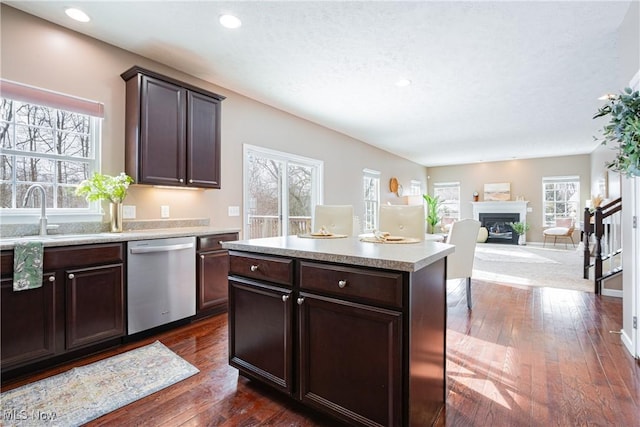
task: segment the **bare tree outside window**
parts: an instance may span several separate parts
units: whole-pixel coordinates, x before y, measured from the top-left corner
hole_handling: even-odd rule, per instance
[[[247,223],[248,229],[246,234],[248,238],[273,237],[286,234],[291,235],[307,233],[311,231],[311,220],[313,208],[317,202],[316,198],[318,193],[321,162],[311,159],[306,159],[280,152],[275,152],[257,147],[252,147],[245,155],[245,192]]]
[[[27,188],[36,182],[42,184],[46,190],[48,208],[73,208],[86,209],[89,205],[85,199],[75,195],[75,189],[80,182],[91,175],[95,167],[95,124],[98,119],[87,115],[4,98],[0,98],[0,207],[10,209],[23,208],[22,201]]]
[[[553,177],[543,178],[543,198],[544,226],[555,226],[555,220],[559,218],[571,218],[575,219],[579,218],[580,196],[580,186],[579,177]]]

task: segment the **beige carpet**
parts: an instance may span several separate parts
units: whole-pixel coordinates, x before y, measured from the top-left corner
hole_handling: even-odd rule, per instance
[[[493,283],[521,287],[549,287],[576,290],[587,292],[594,292],[594,285],[592,280],[583,279],[583,253],[570,245],[568,249],[561,245],[543,248],[540,244],[530,244],[523,246],[497,244],[477,243],[473,274],[472,278]]]

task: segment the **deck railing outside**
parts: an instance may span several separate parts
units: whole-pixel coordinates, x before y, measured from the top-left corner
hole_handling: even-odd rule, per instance
[[[276,215],[249,215],[248,224],[249,238],[275,237],[281,235],[280,217]],[[289,217],[288,226],[288,234],[293,235],[302,234],[311,232],[311,216],[294,216]]]

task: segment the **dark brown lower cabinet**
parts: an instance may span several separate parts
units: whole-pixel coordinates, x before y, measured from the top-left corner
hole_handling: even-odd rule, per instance
[[[124,300],[124,248],[122,243],[103,244],[45,248],[43,261],[44,265],[43,286],[39,288],[13,292],[13,251],[3,251],[1,255],[2,272],[1,295],[1,365],[3,378],[21,371],[28,371],[34,364],[40,368],[63,359],[94,351],[99,347],[111,345],[124,335],[125,329]]]
[[[56,343],[55,339],[56,327],[55,315],[56,299],[56,278],[55,273],[45,273],[43,277],[43,284],[40,288],[17,291],[13,291],[13,282],[11,278],[2,279],[0,286],[1,290],[1,345],[0,349],[1,353],[2,369],[8,369],[54,356],[56,352]]]
[[[80,269],[67,270],[65,283],[66,293],[66,321],[65,326],[67,351],[111,338],[123,336],[124,332],[124,295],[123,264],[111,265]]]
[[[259,283],[238,278],[229,282],[229,320],[230,334],[229,351],[230,364],[243,371],[246,375],[259,379],[288,394],[292,393],[292,317],[291,290]]]
[[[300,399],[308,405],[331,413],[349,423],[364,423],[370,425],[401,426],[401,396],[402,376],[400,359],[402,339],[401,334],[402,316],[399,312],[301,292],[298,300],[299,364]]]
[[[218,314],[228,310],[228,288],[227,275],[229,268],[229,262],[228,251],[222,248],[221,244],[225,241],[232,241],[238,239],[238,233],[225,233],[223,234],[211,235],[198,237],[197,242],[196,267],[197,273],[196,293],[197,297],[197,302],[196,306],[197,310],[196,318],[200,318],[211,315]]]
[[[444,405],[446,386],[445,381],[446,303],[445,259],[440,259],[416,271],[399,271],[370,268],[234,250],[230,252],[229,293],[229,334],[230,364],[238,369],[242,375],[267,383],[306,405],[354,426],[427,426],[435,422]]]

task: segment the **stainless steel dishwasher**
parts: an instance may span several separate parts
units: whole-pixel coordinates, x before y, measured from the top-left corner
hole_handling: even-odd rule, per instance
[[[196,280],[195,237],[181,237],[138,241],[132,241],[128,243],[127,261],[128,329],[129,335],[191,316],[195,314],[196,306]]]

